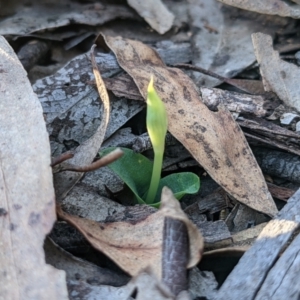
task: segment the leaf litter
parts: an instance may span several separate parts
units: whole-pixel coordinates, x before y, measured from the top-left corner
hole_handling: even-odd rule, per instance
[[[189,259],[187,267],[190,268],[196,265],[199,261],[201,257],[203,249],[203,239],[198,229],[187,217],[181,209],[179,203],[174,197],[171,191],[166,187],[163,188],[161,200],[162,204],[158,212],[150,215],[146,218],[134,223],[126,221],[122,222],[102,223],[80,218],[75,216],[69,215],[58,208],[58,214],[60,218],[68,222],[77,228],[95,248],[104,253],[120,266],[124,270],[132,276],[136,276],[140,272],[150,265],[154,273],[158,278],[162,278],[161,260],[162,262],[162,250],[164,219],[169,217],[183,221],[187,227],[189,238]]]
[[[131,0],[127,0],[128,4],[136,10],[146,21],[151,27],[161,34],[163,34],[170,30],[173,24],[174,16],[160,0],[144,1]]]
[[[77,9],[85,5],[70,6],[70,13],[62,14],[56,25],[51,24],[51,19],[45,18],[35,24],[27,22],[21,29],[19,21],[15,22],[16,27],[7,26],[0,19],[0,30],[16,28],[15,37],[6,35],[8,39],[16,49],[23,43],[19,36],[26,32],[41,38],[63,42],[65,50],[79,45],[88,44],[89,39],[98,31],[95,27],[82,27],[78,30],[68,23],[64,23],[66,14],[77,24],[83,23],[92,25],[104,23],[111,20],[108,24],[101,27],[107,32],[106,37],[112,45],[118,34],[123,36],[120,40],[127,41],[131,47],[134,42],[125,37],[144,41],[144,43],[153,46],[153,41],[164,41],[168,48],[164,48],[160,54],[164,61],[170,64],[197,62],[198,66],[204,68],[204,74],[213,75],[213,71],[219,81],[186,70],[187,74],[192,75],[194,79],[205,78],[206,87],[196,86],[206,94],[205,106],[200,96],[196,95],[194,83],[185,77],[175,68],[167,68],[162,62],[159,57],[155,56],[144,63],[143,59],[145,52],[147,56],[149,49],[147,45],[141,44],[141,48],[146,52],[140,51],[139,47],[134,48],[139,57],[132,66],[123,62],[127,60],[134,61],[130,57],[132,51],[123,52],[128,50],[128,45],[122,49],[112,47],[121,66],[111,53],[96,53],[96,59],[108,89],[113,91],[116,96],[111,96],[112,109],[110,122],[106,124],[107,128],[98,125],[106,119],[99,109],[103,108],[95,90],[88,56],[84,54],[76,58],[54,75],[43,79],[37,82],[34,87],[43,106],[51,141],[52,153],[57,156],[59,165],[53,170],[55,177],[68,174],[65,170],[69,170],[85,172],[101,166],[105,157],[99,160],[93,161],[97,148],[103,145],[102,141],[106,139],[107,146],[123,147],[123,141],[117,139],[122,136],[122,132],[130,134],[124,143],[130,147],[134,144],[133,140],[136,133],[132,134],[130,130],[124,130],[119,127],[144,108],[143,100],[146,94],[144,87],[148,78],[153,70],[157,77],[156,87],[161,95],[170,92],[164,81],[174,88],[173,94],[183,99],[171,98],[174,104],[169,103],[169,112],[171,121],[170,132],[180,141],[166,148],[166,158],[164,164],[172,173],[184,166],[197,166],[201,164],[212,177],[216,179],[227,192],[218,209],[214,203],[214,197],[206,197],[205,202],[209,210],[203,211],[206,215],[193,212],[190,216],[197,226],[194,230],[199,237],[199,230],[204,232],[205,248],[212,247],[221,248],[225,245],[236,245],[230,241],[236,235],[231,235],[228,229],[232,231],[254,225],[258,224],[263,220],[268,220],[267,216],[261,215],[258,211],[271,215],[276,214],[276,209],[268,191],[260,170],[245,139],[244,134],[251,145],[269,144],[274,148],[279,148],[293,153],[293,162],[298,163],[299,146],[297,132],[297,124],[299,120],[296,100],[293,104],[290,100],[297,97],[295,84],[289,85],[283,79],[283,85],[270,84],[273,75],[282,76],[282,70],[289,75],[292,68],[296,73],[297,67],[288,62],[282,61],[290,59],[297,64],[296,55],[286,55],[281,59],[272,46],[272,39],[276,30],[275,49],[289,49],[293,51],[297,50],[295,42],[288,41],[288,36],[292,34],[297,26],[293,20],[270,16],[271,17],[262,16],[221,4],[216,1],[193,1],[188,3],[183,1],[170,2],[165,0],[166,8],[175,15],[173,26],[168,27],[169,31],[160,37],[156,32],[150,34],[151,28],[147,33],[145,30],[146,26],[136,26],[143,24],[142,19],[138,17],[134,11],[129,9],[126,5],[119,5],[118,10],[113,11],[113,4],[101,4],[86,6],[86,10]],[[117,178],[112,178],[106,168],[102,168],[87,174],[81,181],[74,186],[76,180],[72,181],[61,188],[62,193],[59,198],[62,202],[62,208],[68,212],[64,214],[58,206],[58,213],[64,218],[68,218],[94,243],[99,236],[99,232],[90,232],[89,224],[95,227],[100,224],[108,227],[114,224],[123,224],[126,228],[130,225],[137,231],[138,225],[160,213],[152,209],[148,211],[144,208],[140,207],[140,214],[144,211],[144,215],[138,219],[137,209],[124,206],[111,200],[114,199],[123,203],[124,193],[119,196],[114,192],[122,190],[122,182]],[[119,299],[131,297],[134,290],[138,290],[136,299],[145,299],[149,296],[158,299],[175,299],[177,293],[186,287],[177,289],[170,285],[167,278],[162,276],[164,281],[168,286],[156,281],[153,285],[149,284],[151,280],[156,280],[152,270],[140,268],[135,275],[146,278],[143,284],[126,285],[120,288],[111,286],[96,285],[90,280],[79,280],[78,274],[71,278],[67,278],[69,294],[72,299],[82,299],[86,297],[100,297],[101,299],[107,297]],[[288,163],[287,153],[272,150],[262,151],[255,149],[254,154],[259,156],[259,163],[263,165],[263,171],[290,180],[297,181],[297,165],[295,168]],[[237,176],[240,181],[238,187],[232,181],[228,187],[225,176],[213,172],[212,163],[205,162],[201,142],[191,143],[191,133],[196,138],[196,132],[201,132],[201,136],[206,136],[201,131],[205,128],[209,133],[214,132],[219,143],[209,140],[212,151],[210,156],[214,157],[217,152],[216,160],[222,168],[227,163],[228,170],[235,169],[227,174],[234,181]],[[286,15],[296,17],[299,3],[292,5],[286,2],[275,0],[262,3],[257,3],[254,10],[273,14]],[[163,267],[157,261],[152,264],[157,267],[155,273],[160,274],[167,270],[163,255],[166,240],[172,236],[165,236],[165,232],[161,233],[169,217],[164,216],[164,226],[161,221],[158,236],[151,232],[155,239],[160,237],[162,245],[158,251]],[[208,93],[207,86],[211,86],[222,81],[237,87],[250,95],[235,94],[229,91],[219,91],[210,89]],[[277,199],[287,200],[295,190],[268,184],[268,188]],[[250,197],[245,203],[241,196],[241,186],[244,187],[244,191],[248,193],[254,192],[258,188],[261,194],[256,194],[258,199],[255,203]],[[230,285],[235,272],[222,290],[228,299],[235,293],[242,293]],[[19,9],[19,15],[13,15],[14,3],[2,10],[1,15],[5,16],[9,10],[12,17],[5,20],[10,21],[17,17],[22,19],[23,10]],[[189,154],[179,142],[183,143],[193,156],[180,156],[187,157],[189,161],[181,162],[175,151],[180,152],[182,148]],[[249,161],[239,164],[234,154],[240,153],[244,146],[247,151],[246,156]],[[155,30],[159,30],[157,26],[161,22],[159,14],[163,12],[158,10],[156,16],[152,16],[154,23],[148,22]],[[76,237],[72,242],[72,237],[67,237],[68,233],[64,232],[68,241],[68,250],[78,247]],[[205,279],[209,279],[208,286],[213,287],[218,286],[212,272]],[[247,279],[245,272],[248,268],[243,266],[243,261],[241,264],[238,279]],[[206,109],[211,97],[215,99],[213,110],[219,110],[215,114]],[[255,60],[255,55],[260,65],[260,71],[264,82],[258,81],[257,65],[253,64]],[[126,22],[131,23],[131,31],[135,31],[134,26],[139,27],[138,35],[134,37],[133,32],[126,31]],[[89,148],[83,146],[89,139],[93,140],[94,148],[90,151],[84,152]],[[65,159],[74,155],[78,158],[76,163],[60,162]],[[176,84],[178,78],[183,79],[182,84],[186,89],[184,94]],[[182,101],[188,98],[186,90],[195,97],[191,104]],[[242,7],[241,1],[224,1],[220,2]],[[209,298],[215,298],[216,294],[203,294],[200,289],[197,295]],[[239,245],[247,240],[246,229],[244,237],[240,230]],[[80,266],[87,269],[87,276],[94,269],[88,267],[84,260]],[[280,229],[283,233],[285,229],[290,230],[289,225],[283,221]],[[142,10],[137,9],[143,18],[147,19],[147,10]],[[279,182],[273,175],[266,175],[267,180]],[[186,265],[184,262],[182,270],[177,269],[176,273],[185,274]],[[117,16],[126,18],[127,21],[112,21]],[[104,190],[104,185],[98,182],[97,177],[106,183],[109,189]],[[257,31],[262,33],[255,33],[253,37],[254,51],[251,43],[251,38],[250,34]],[[202,247],[199,239],[197,251],[198,254],[202,252]],[[235,112],[233,119],[224,106]],[[134,79],[134,83],[128,75],[121,72],[124,68]],[[257,177],[250,173],[249,168],[257,170]],[[178,238],[182,234],[176,229],[173,236]],[[116,222],[114,211],[118,211],[120,219]],[[259,39],[268,39],[268,44],[259,43]],[[244,70],[239,78],[229,78]],[[97,137],[97,133],[102,129],[107,132]],[[187,112],[193,119],[191,124],[186,116]],[[76,147],[84,158],[83,162],[76,151]],[[220,232],[223,227],[227,229],[225,236]],[[173,71],[169,77],[165,75],[166,70]],[[115,120],[119,118],[115,115],[124,116],[121,122]],[[199,206],[203,207],[202,197],[199,197]],[[268,283],[271,279],[264,284],[265,291],[268,291]],[[265,263],[269,264],[268,260],[272,256],[265,256]],[[253,10],[253,2],[249,5],[246,9]],[[105,247],[99,243],[95,248],[100,249]],[[284,9],[276,11],[274,4]],[[132,236],[128,235],[125,241],[130,242]],[[275,125],[274,120],[280,121],[281,126]],[[209,221],[216,218],[216,213],[220,215],[215,222]],[[171,20],[163,19],[162,23],[167,24]],[[141,67],[140,76],[134,73]],[[34,4],[26,12],[34,11]],[[174,295],[168,291],[168,288],[176,291]],[[106,14],[103,19],[101,16],[103,8]],[[178,268],[182,261],[178,262],[173,266]],[[234,168],[229,167],[229,161],[234,164]],[[258,273],[264,276],[264,268]],[[184,137],[184,133],[190,133],[188,138]],[[73,150],[68,154],[63,152],[70,149]],[[66,106],[61,106],[61,100],[65,102]],[[72,172],[72,176],[83,176]],[[106,268],[98,272],[105,274]],[[72,213],[81,217],[81,218],[67,214]],[[116,258],[117,265],[123,264]],[[193,130],[193,124],[200,125]],[[243,132],[239,129],[237,123],[241,125]],[[145,259],[145,266],[151,264]],[[228,89],[224,84],[219,88]],[[285,100],[285,105],[280,104],[281,100]],[[230,140],[230,145],[226,144],[226,139]],[[206,181],[205,176],[201,176],[201,180]],[[42,30],[51,28],[51,32]],[[256,212],[250,208],[253,204]],[[269,232],[273,223],[269,223]],[[172,39],[172,44],[165,39]],[[66,182],[71,177],[65,176]],[[262,199],[269,199],[264,204]],[[122,266],[128,273],[127,266]],[[294,248],[289,247],[291,254]],[[267,92],[262,91],[263,85]],[[249,207],[239,204],[246,203]],[[216,21],[215,16],[221,16]],[[119,240],[123,241],[125,234]],[[267,244],[264,249],[270,249]],[[68,260],[65,255],[62,260]],[[247,295],[247,289],[242,291]],[[279,163],[282,171],[278,170]],[[287,216],[288,220],[294,216]],[[255,236],[250,243],[254,243]],[[224,253],[231,252],[224,249]],[[109,137],[116,132],[113,138]],[[180,251],[182,259],[184,254]],[[101,221],[96,223],[91,220]],[[213,43],[213,51],[210,49]],[[245,168],[241,170],[243,163]],[[83,203],[89,200],[89,204]],[[214,211],[213,215],[208,211]],[[263,18],[265,23],[260,22]],[[285,94],[280,91],[286,90]],[[88,116],[84,113],[89,111]],[[276,82],[278,77],[274,76]],[[271,36],[264,35],[264,32]],[[27,46],[30,48],[30,41]],[[290,205],[288,200],[287,208]],[[283,27],[286,31],[281,31]],[[147,68],[151,67],[151,72]],[[274,69],[275,65],[279,69]],[[119,76],[114,76],[120,72]],[[235,173],[233,178],[231,173]],[[69,189],[69,194],[65,197]],[[225,212],[229,210],[229,215]],[[170,265],[175,262],[170,261]],[[152,295],[150,291],[156,293]],[[267,119],[272,122],[264,121]],[[185,281],[184,276],[181,280]],[[61,184],[60,180],[56,181]],[[120,24],[115,26],[112,24]],[[101,198],[101,202],[97,203]],[[130,266],[130,259],[128,265]]]
[[[56,270],[52,266],[46,265],[43,250],[43,242],[46,236],[50,231],[56,219],[55,212],[55,200],[50,163],[50,150],[48,136],[42,115],[42,108],[27,78],[26,73],[13,50],[4,38],[0,36],[0,55],[1,77],[0,88],[1,94],[0,109],[1,113],[0,118],[0,213],[1,223],[0,262],[1,266],[0,279],[0,299],[68,299],[64,272]]]
[[[300,73],[300,68],[293,64],[280,59],[278,52],[273,49],[271,36],[260,33],[256,33],[252,35],[254,51],[258,62],[260,66],[260,70],[264,87],[266,91],[272,91],[277,94],[280,99],[288,106],[295,108],[300,113],[300,90],[298,80]]]
[[[283,17],[300,18],[300,8],[299,4],[300,4],[298,0],[291,0],[296,3],[289,3],[285,1],[279,0],[268,0],[264,1],[254,0],[256,1],[249,0],[243,1],[245,0],[217,0],[225,4],[230,5],[241,8],[246,10],[253,11],[263,14],[278,15]]]
[[[269,192],[260,169],[239,126],[234,121],[230,113],[223,108],[217,113],[212,113],[202,102],[192,81],[181,70],[174,68],[167,68],[154,50],[139,42],[125,39],[121,37],[104,37],[107,44],[114,52],[120,65],[132,76],[142,95],[146,98],[147,85],[152,74],[155,79],[155,86],[159,95],[166,105],[169,122],[168,130],[184,145],[193,156],[224,189],[241,202],[256,210],[263,212],[272,216],[276,215],[277,209]]]
[[[83,166],[91,164],[99,149],[103,142],[107,127],[110,113],[110,106],[109,97],[106,90],[102,77],[101,77],[95,60],[94,53],[94,48],[93,46],[91,55],[91,59],[97,87],[100,97],[103,102],[103,113],[101,123],[97,130],[91,138],[87,140],[79,146],[78,146],[74,152],[74,155],[68,162],[74,165],[79,166]],[[63,199],[69,191],[79,180],[83,176],[83,172],[76,173],[69,171],[64,172],[55,174],[54,179],[54,183],[56,191],[56,196],[58,200]]]
[[[251,35],[253,33],[259,31],[274,35],[276,29],[287,24],[287,19],[270,17],[264,15],[256,14],[234,8],[230,6],[224,5],[215,0],[190,0],[188,6],[188,13],[191,20],[190,22],[194,29],[192,36],[193,60],[193,65],[198,66],[216,73],[225,77],[233,77],[256,61],[252,48]],[[194,72],[193,77],[197,85],[204,85],[207,87],[212,87],[220,83],[220,80],[213,78]]]

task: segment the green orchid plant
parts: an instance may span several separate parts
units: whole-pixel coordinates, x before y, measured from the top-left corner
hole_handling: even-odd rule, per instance
[[[146,121],[147,129],[153,148],[154,154],[154,158],[153,162],[144,156],[129,149],[122,148],[124,155],[120,158],[107,166],[112,170],[125,182],[135,195],[138,203],[158,207],[160,203],[160,197],[163,186],[167,186],[172,190],[175,197],[179,200],[186,194],[192,194],[197,192],[200,187],[200,180],[198,176],[193,173],[187,172],[177,173],[161,178],[163,158],[165,147],[165,140],[168,124],[167,112],[164,104],[158,95],[154,87],[153,77],[151,77],[147,92],[147,114]],[[99,154],[106,155],[116,148],[107,148]]]
[[[163,160],[163,156],[165,147],[165,139],[167,131],[168,123],[167,113],[164,104],[154,89],[153,80],[152,76],[150,82],[148,86],[147,103],[147,110],[146,123],[147,129],[153,148],[154,154],[154,158],[152,174],[150,185],[146,199],[146,203],[152,204],[155,198],[161,177],[161,173]]]

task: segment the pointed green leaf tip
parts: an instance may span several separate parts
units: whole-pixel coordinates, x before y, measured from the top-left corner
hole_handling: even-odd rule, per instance
[[[146,199],[146,203],[151,204],[154,202],[158,187],[161,176],[162,164],[165,145],[165,138],[167,131],[167,127],[168,123],[166,110],[164,104],[154,89],[153,79],[152,75],[150,82],[148,86],[147,103],[147,115],[146,120],[147,130],[153,147],[154,153],[154,160],[151,180],[150,185]]]
[[[148,86],[147,105],[147,115],[146,119],[148,133],[152,143],[153,148],[155,153],[159,152],[164,153],[165,138],[167,131],[168,122],[166,109],[164,104],[158,95],[154,88],[153,79],[152,75],[150,82]]]

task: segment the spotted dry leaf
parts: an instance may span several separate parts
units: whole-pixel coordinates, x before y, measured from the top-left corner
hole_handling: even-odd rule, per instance
[[[162,256],[163,238],[164,218],[169,217],[181,221],[186,225],[189,238],[189,259],[187,267],[190,268],[196,265],[199,261],[202,255],[203,247],[203,239],[201,234],[197,227],[192,223],[181,209],[179,203],[168,188],[164,187],[162,193],[161,207],[159,211],[150,215],[143,219],[135,222],[126,221],[114,222],[98,222],[70,215],[58,209],[58,214],[60,218],[68,222],[78,229],[94,247],[104,253],[109,257],[124,270],[132,276],[136,275],[146,267],[150,266],[155,274],[158,278],[162,278]]]

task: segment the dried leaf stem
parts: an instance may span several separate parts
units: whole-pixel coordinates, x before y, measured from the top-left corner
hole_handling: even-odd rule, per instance
[[[71,164],[67,164],[63,166],[62,167],[59,171],[60,172],[65,171],[84,172],[88,172],[96,170],[109,164],[121,157],[123,155],[123,151],[119,148],[115,149],[115,150],[89,165],[85,166],[76,166]]]

